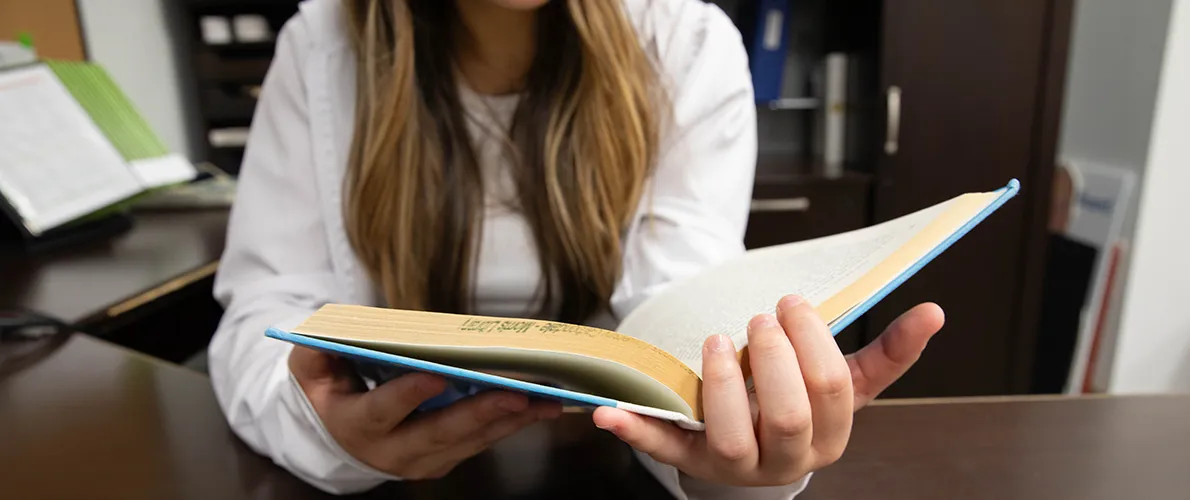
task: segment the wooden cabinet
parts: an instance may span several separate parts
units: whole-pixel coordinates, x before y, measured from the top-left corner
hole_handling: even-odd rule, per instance
[[[1060,98],[1046,83],[1064,70],[1069,6],[1067,2],[1032,0],[969,0],[953,3],[930,0],[885,1],[881,83],[885,93],[900,91],[900,114],[887,121],[899,131],[895,147],[883,152],[876,163],[876,183],[873,196],[874,223],[929,206],[963,191],[995,189],[1015,177],[1022,182],[1021,194],[870,312],[871,324],[886,324],[911,305],[928,300],[938,301],[948,313],[947,325],[918,365],[888,395],[937,396],[1026,392],[1042,275],[1033,268],[1044,252],[1044,220],[1047,212]]]
[[[844,350],[869,342],[896,316],[919,302],[936,301],[947,311],[947,325],[915,367],[885,394],[889,397],[922,397],[1022,393],[1029,389],[1045,250],[1045,224],[1060,112],[1072,0],[834,0],[822,5],[823,51],[846,51],[867,67],[851,85],[858,105],[850,111],[848,132],[860,138],[854,145],[852,170],[859,172],[836,179],[789,180],[758,172],[754,210],[747,237],[751,247],[819,236],[892,219],[965,192],[996,189],[1016,177],[1024,187],[1017,197],[870,311],[857,339],[840,338]],[[810,201],[806,211],[786,213],[764,210],[766,198],[796,198]],[[854,188],[856,177],[866,178],[869,189]]]
[[[850,173],[836,179],[812,175],[767,175],[759,174],[753,194],[752,208],[745,243],[750,249],[800,240],[816,238],[864,227],[868,224],[869,203],[871,198],[872,176],[860,173]]]

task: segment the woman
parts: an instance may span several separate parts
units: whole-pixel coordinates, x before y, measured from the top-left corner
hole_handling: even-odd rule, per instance
[[[756,150],[755,112],[746,57],[737,31],[723,13],[699,0],[310,0],[285,27],[257,109],[215,293],[227,310],[210,349],[212,381],[230,424],[248,444],[307,481],[333,493],[365,490],[385,480],[442,477],[455,465],[527,425],[559,415],[558,406],[492,391],[408,420],[419,404],[443,391],[444,381],[427,375],[406,375],[366,392],[339,360],[263,337],[267,326],[291,327],[324,302],[355,303],[494,315],[534,315],[566,321],[609,324],[666,284],[743,251],[741,239],[748,212]],[[837,459],[847,442],[852,413],[905,371],[943,321],[936,305],[921,306],[900,319],[872,346],[851,359],[843,358],[822,322],[793,296],[751,323],[749,338],[756,393],[749,396],[731,342],[721,335],[708,339],[704,357],[706,433],[695,433],[606,407],[594,412],[593,421],[636,448],[644,464],[679,498],[790,498],[800,491],[812,471]]]

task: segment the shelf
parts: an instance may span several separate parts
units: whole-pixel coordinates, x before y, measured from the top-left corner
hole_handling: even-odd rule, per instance
[[[818,109],[820,105],[819,99],[811,97],[803,97],[801,98],[784,98],[764,103],[770,110],[811,110]]]
[[[863,172],[859,164],[846,164],[839,175],[828,175],[820,160],[812,160],[802,154],[768,153],[763,152],[758,155],[754,182],[757,187],[774,186],[852,185],[870,185],[874,179],[873,175]]]
[[[201,46],[206,49],[222,55],[237,57],[250,56],[257,56],[272,57],[275,51],[275,40],[267,40],[269,41],[249,42],[233,42],[225,44],[212,44],[203,42]]]
[[[211,52],[203,51],[194,55],[194,63],[197,76],[200,82],[229,85],[236,84],[259,84],[263,81],[272,61],[271,57],[236,58],[223,58]]]
[[[296,8],[300,1],[298,0],[186,0],[183,2],[188,8],[195,9],[199,9],[222,8],[233,7],[249,11],[255,8],[266,7],[292,7]]]
[[[205,121],[210,124],[221,125],[229,125],[246,124],[250,122],[253,116],[257,102],[247,91],[241,89],[251,86],[245,85],[232,85],[228,86],[205,86],[200,93],[200,100]]]

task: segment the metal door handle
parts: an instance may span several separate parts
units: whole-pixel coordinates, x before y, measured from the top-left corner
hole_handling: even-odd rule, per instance
[[[810,206],[810,200],[806,197],[798,197],[794,198],[790,198],[751,200],[751,212],[805,212],[809,210]]]
[[[902,93],[900,88],[896,86],[892,86],[888,89],[887,102],[887,125],[885,146],[884,147],[886,154],[891,155],[897,154],[899,147],[899,132],[901,116],[902,98]]]

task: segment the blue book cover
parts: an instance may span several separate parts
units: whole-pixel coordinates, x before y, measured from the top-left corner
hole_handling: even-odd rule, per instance
[[[737,283],[756,283],[772,277],[755,275],[758,269],[806,267],[807,248],[843,255],[856,244],[868,249],[873,241],[894,241],[879,261],[863,255],[846,258],[870,263],[858,272],[851,263],[840,292],[811,302],[828,323],[832,334],[838,334],[1020,192],[1020,183],[1014,179],[1000,189],[984,193],[969,193],[886,223],[830,237],[751,251],[742,257],[711,268],[648,299],[625,318],[614,332],[554,322],[509,318],[493,318],[331,304],[323,308],[291,331],[269,328],[266,336],[354,360],[369,387],[410,371],[436,373],[451,381],[446,392],[422,406],[421,411],[431,411],[484,390],[501,389],[562,402],[565,407],[586,411],[605,405],[673,422],[686,429],[703,430],[697,393],[702,381],[696,378],[673,385],[645,372],[659,360],[691,365],[658,347],[658,324],[680,333],[713,317],[713,329],[746,329],[747,321],[756,313],[769,311],[789,289],[765,289],[744,300],[734,295],[730,302],[713,292],[722,289],[723,275]],[[599,385],[575,378],[594,377],[606,388],[609,381],[627,381],[644,392],[626,398],[623,391],[584,390]],[[475,360],[503,366],[497,371],[478,368]],[[854,301],[846,292],[861,282],[865,283]],[[652,358],[623,361],[649,351]],[[551,378],[562,372],[571,373],[571,379]],[[619,360],[608,354],[623,346]],[[735,326],[723,326],[723,313]]]

